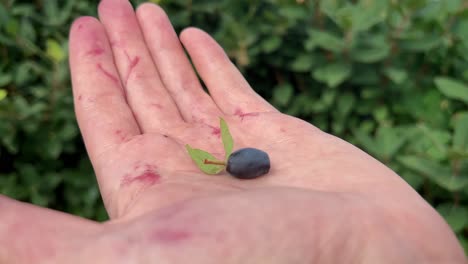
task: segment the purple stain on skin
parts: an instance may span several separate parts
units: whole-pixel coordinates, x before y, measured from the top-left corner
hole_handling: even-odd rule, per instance
[[[98,63],[97,66],[98,69],[106,76],[110,79],[117,84],[119,83],[118,79],[113,75],[109,72],[104,69],[101,64],[102,63]]]
[[[124,51],[126,56],[129,63],[128,71],[125,80],[125,85],[127,85],[129,79],[131,74],[136,66],[139,62],[140,58],[137,56],[136,56],[133,58],[131,58],[127,51]]]
[[[118,138],[120,141],[121,142],[126,142],[130,140],[131,139],[130,136],[121,130],[117,130],[116,129],[115,134]]]
[[[104,49],[100,47],[97,47],[93,49],[88,51],[86,54],[89,55],[94,56],[98,56],[104,53]]]
[[[192,237],[192,234],[187,231],[181,230],[161,229],[159,229],[154,231],[154,232],[150,234],[150,240],[156,243],[162,243],[160,242],[170,243],[174,243],[183,241],[188,239]]]
[[[138,174],[136,174],[136,176],[129,174],[125,175],[122,180],[120,185],[123,187],[128,186],[134,183],[138,183],[146,186],[150,186],[155,184],[159,182],[161,177],[157,172],[155,166],[151,165],[144,165],[145,169],[142,173]]]
[[[211,134],[219,138],[221,135],[221,129],[217,127],[201,122],[202,123],[204,124],[202,125],[209,126],[207,127],[211,128]]]
[[[260,114],[258,113],[245,113],[239,108],[237,108],[234,113],[234,115],[239,116],[241,119],[242,122],[244,119],[244,117],[250,117],[257,116]]]
[[[212,129],[211,134],[215,136],[219,137],[221,136],[221,132],[220,128],[214,127],[215,126],[210,126]]]

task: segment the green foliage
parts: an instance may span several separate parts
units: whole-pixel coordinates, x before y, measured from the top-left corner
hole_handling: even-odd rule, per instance
[[[227,160],[231,154],[233,149],[234,142],[232,136],[230,132],[227,124],[224,119],[220,118],[220,130],[222,141],[224,147],[225,153],[225,160]]]
[[[7,95],[7,91],[3,89],[0,89],[0,101],[4,99],[4,97],[5,99]]]
[[[205,0],[201,1],[179,0],[157,0],[167,11],[178,32],[189,25],[202,27],[218,40],[255,89],[283,112],[300,117],[327,131],[358,145],[394,169],[447,219],[464,245],[468,245],[468,223],[462,220],[468,208],[468,135],[467,131],[468,43],[468,5],[462,0],[433,1],[429,0],[407,1],[375,0],[296,0]],[[102,206],[74,118],[66,56],[68,28],[73,19],[81,15],[95,15],[96,1],[86,0],[43,1],[7,0],[0,3],[0,90],[4,98],[0,102],[0,189],[2,193],[24,200],[90,217],[97,218]],[[136,5],[144,1],[131,1]]]
[[[79,1],[53,1],[0,1],[0,99],[0,183],[0,193],[25,201],[69,212],[86,217],[102,220],[107,218],[97,187],[93,171],[84,149],[74,115],[67,56],[68,36],[68,29],[72,20],[82,14],[94,14],[90,3]]]

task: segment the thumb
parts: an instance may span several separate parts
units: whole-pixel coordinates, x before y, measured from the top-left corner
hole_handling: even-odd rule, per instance
[[[80,243],[81,239],[97,231],[99,224],[94,222],[60,212],[42,208],[29,204],[13,200],[4,196],[0,195],[0,263],[37,263],[54,262],[58,254],[60,254],[71,249]]]

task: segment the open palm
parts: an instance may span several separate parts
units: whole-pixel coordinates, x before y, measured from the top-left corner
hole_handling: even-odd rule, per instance
[[[111,219],[104,225],[1,198],[0,209],[6,213],[0,226],[0,262],[7,263],[142,263],[373,263],[385,261],[401,263],[433,258],[440,260],[463,261],[464,256],[449,228],[430,206],[393,172],[357,148],[298,119],[282,114],[255,93],[215,41],[201,30],[192,28],[184,30],[179,40],[163,10],[154,4],[143,4],[135,13],[127,0],[103,0],[99,7],[99,20],[89,17],[80,18],[73,25],[70,36],[70,61],[77,118],[97,177],[102,196]],[[219,126],[220,116],[228,123],[234,139],[234,148],[253,147],[266,151],[270,156],[272,166],[269,174],[254,180],[239,180],[224,173],[214,176],[201,173],[184,149],[186,144],[209,151],[221,159],[224,155]],[[209,92],[204,91],[180,43],[184,45]],[[30,218],[36,220],[33,227],[29,222]]]

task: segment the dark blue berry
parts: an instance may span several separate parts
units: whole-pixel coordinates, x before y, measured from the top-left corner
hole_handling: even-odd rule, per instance
[[[267,153],[258,149],[252,148],[244,148],[236,151],[232,153],[229,157],[227,162],[227,166],[226,170],[235,177],[242,179],[252,179],[268,173],[270,168],[270,161],[269,157]]]

